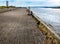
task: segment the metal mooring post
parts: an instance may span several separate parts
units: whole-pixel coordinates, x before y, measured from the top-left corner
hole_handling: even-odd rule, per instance
[[[29,15],[32,15],[33,14],[31,10],[30,11],[30,7],[28,7],[29,11]]]

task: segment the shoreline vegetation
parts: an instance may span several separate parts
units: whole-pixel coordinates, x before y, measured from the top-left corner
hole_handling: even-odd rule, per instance
[[[15,6],[7,6],[9,7],[5,6],[0,6],[0,9],[11,8],[15,8]]]
[[[30,8],[51,8],[56,9],[54,8],[59,9],[60,9],[60,6],[54,7],[42,6],[34,6]]]
[[[42,6],[32,6],[32,8],[60,8],[60,6],[54,7]],[[0,9],[9,8],[15,8],[17,6],[0,6]],[[30,7],[30,6],[29,5],[29,7]],[[20,8],[20,7],[19,6],[19,8]]]
[[[46,8],[51,8],[60,9],[60,7],[43,7]]]

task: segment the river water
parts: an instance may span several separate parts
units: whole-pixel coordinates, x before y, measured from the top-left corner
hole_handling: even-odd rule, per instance
[[[52,26],[55,32],[60,34],[60,9],[56,9],[48,8],[31,8],[31,9],[35,15],[39,17],[41,19],[46,23],[48,23],[46,24]]]

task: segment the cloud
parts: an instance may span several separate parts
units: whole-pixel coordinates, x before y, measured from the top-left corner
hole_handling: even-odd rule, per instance
[[[60,6],[60,0],[8,0],[9,1],[9,5],[15,5],[15,6]],[[6,1],[6,0],[0,0],[1,3],[0,3],[0,5],[4,5]],[[5,2],[4,1],[5,1]],[[3,4],[4,3],[4,4]]]
[[[21,6],[35,6],[44,4],[44,1],[42,0],[20,0],[22,1],[18,0],[15,0],[14,2],[9,5]]]
[[[44,1],[47,3],[44,3],[48,6],[60,6],[60,0],[48,0]]]

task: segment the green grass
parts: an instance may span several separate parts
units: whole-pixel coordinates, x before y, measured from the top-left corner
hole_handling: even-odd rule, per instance
[[[0,6],[0,9],[9,8],[15,8],[15,6],[7,6],[9,7],[5,6]]]

